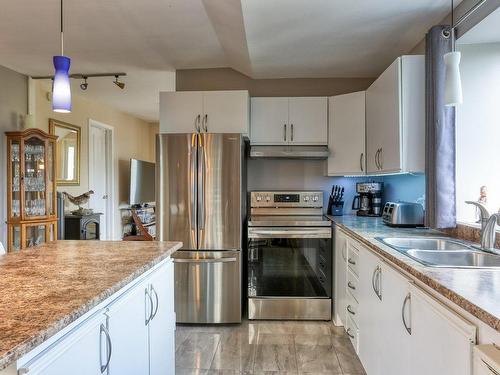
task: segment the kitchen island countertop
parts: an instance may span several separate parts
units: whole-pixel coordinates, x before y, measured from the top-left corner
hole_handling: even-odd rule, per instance
[[[329,216],[327,217],[344,231],[363,244],[384,258],[393,263],[443,296],[497,331],[500,331],[500,269],[474,269],[440,268],[427,267],[377,240],[376,237],[393,236],[447,236],[439,231],[420,228],[395,228],[384,225],[381,218],[365,217],[360,217],[353,215]]]
[[[92,309],[100,303],[171,255],[183,245],[179,242],[170,242],[92,241],[57,241],[18,252],[0,256],[0,370],[5,368]]]

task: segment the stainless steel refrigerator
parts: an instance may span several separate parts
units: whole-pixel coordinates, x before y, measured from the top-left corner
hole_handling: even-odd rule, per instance
[[[175,309],[178,323],[233,323],[241,321],[241,258],[244,212],[245,214],[244,143],[241,134],[228,134],[196,133],[194,134],[161,134],[157,136],[156,155],[157,210],[157,237],[164,241],[183,241],[183,249],[174,254],[175,284]]]

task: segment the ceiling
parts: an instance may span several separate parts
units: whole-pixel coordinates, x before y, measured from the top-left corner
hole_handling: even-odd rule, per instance
[[[72,58],[71,73],[127,72],[126,89],[121,91],[104,78],[89,80],[89,89],[83,94],[97,98],[108,104],[150,121],[158,120],[158,92],[174,88],[174,73],[175,69],[230,67],[254,78],[317,77],[375,77],[397,56],[409,52],[424,36],[427,29],[441,20],[449,11],[449,0],[377,0],[355,1],[325,0],[166,0],[65,0],[65,54]],[[48,75],[53,73],[52,56],[59,53],[59,0],[24,0],[3,2],[0,17],[0,64],[27,75]]]
[[[457,44],[472,44],[493,43],[500,42],[500,8],[499,8],[490,14],[479,23],[469,30],[462,36],[457,40]]]

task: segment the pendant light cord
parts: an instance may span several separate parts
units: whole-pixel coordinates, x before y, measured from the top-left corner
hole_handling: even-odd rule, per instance
[[[60,30],[61,36],[60,34],[61,50],[61,55],[64,56],[64,45],[63,26],[63,0],[61,0],[60,3]]]

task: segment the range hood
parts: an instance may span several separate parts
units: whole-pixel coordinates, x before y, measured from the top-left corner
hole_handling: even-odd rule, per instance
[[[328,158],[329,154],[328,146],[301,146],[279,145],[256,145],[250,147],[250,158],[263,158],[286,159],[308,159],[323,160]]]

